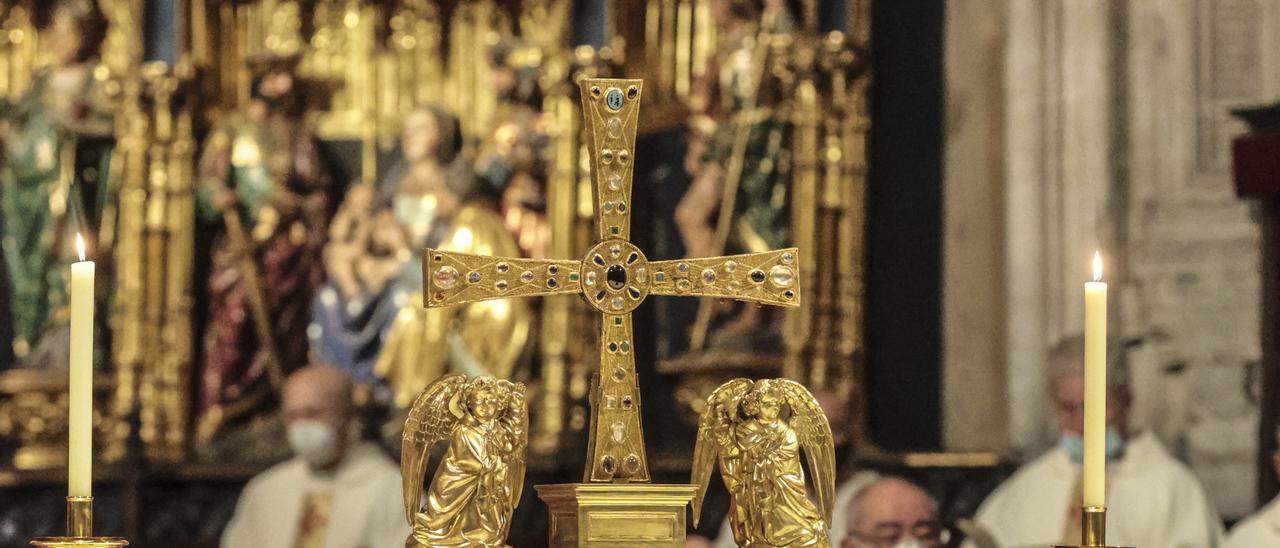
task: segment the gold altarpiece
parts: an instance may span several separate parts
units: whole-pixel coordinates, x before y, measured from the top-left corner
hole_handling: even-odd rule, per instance
[[[197,135],[229,112],[247,103],[250,77],[244,60],[265,50],[302,55],[301,71],[333,89],[327,108],[314,114],[322,138],[358,141],[364,178],[371,178],[379,150],[390,147],[405,114],[422,102],[442,102],[460,114],[469,147],[480,141],[474,125],[494,108],[485,78],[487,48],[503,38],[519,39],[543,89],[543,111],[555,124],[547,197],[551,257],[581,257],[594,241],[592,190],[575,81],[583,77],[629,76],[646,78],[644,130],[680,124],[691,100],[690,82],[704,74],[716,40],[710,0],[608,3],[604,49],[568,46],[570,0],[531,0],[516,4],[491,0],[440,2],[428,0],[330,0],[178,1],[178,66],[144,60],[142,0],[98,0],[111,25],[102,56],[104,82],[113,91],[118,111],[109,214],[119,221],[101,234],[97,253],[111,258],[115,291],[108,312],[112,341],[107,374],[98,376],[101,456],[108,461],[121,456],[133,423],[150,459],[179,463],[190,458],[194,366],[193,301],[204,274],[193,271],[193,166]],[[860,362],[866,137],[869,126],[869,2],[851,2],[849,35],[816,33],[816,1],[802,2],[806,30],[774,47],[767,69],[784,84],[788,116],[795,128],[792,243],[811,257],[804,272],[805,301],[784,317],[788,344],[782,374],[813,387],[830,387],[862,403]],[[540,368],[530,439],[532,456],[553,454],[588,426],[590,377],[599,358],[595,336],[570,336],[594,331],[597,315],[568,294],[543,298],[536,346]],[[0,435],[17,438],[29,457],[15,464],[33,468],[57,466],[63,457],[65,380],[13,370],[0,378]],[[0,10],[0,96],[15,97],[25,89],[38,58],[31,0],[4,0]],[[682,371],[692,405],[724,376]]]
[[[792,166],[790,188],[791,242],[810,258],[802,275],[807,296],[799,308],[783,313],[782,337],[787,342],[782,356],[769,356],[760,363],[743,363],[735,357],[697,351],[708,327],[702,317],[690,333],[694,351],[662,362],[658,371],[681,376],[676,399],[695,412],[700,411],[707,395],[719,384],[743,373],[758,377],[778,374],[801,382],[812,389],[829,389],[850,401],[852,438],[858,447],[868,447],[865,388],[863,317],[867,166],[872,68],[870,62],[871,0],[848,1],[848,32],[818,33],[819,4],[814,0],[794,2],[799,28],[796,33],[768,37],[754,61],[763,81],[771,81],[781,91],[762,107],[776,109],[792,126]],[[614,2],[611,7],[612,46],[627,51],[627,75],[646,79],[646,94],[656,98],[642,127],[661,127],[683,122],[690,111],[706,108],[695,89],[697,80],[717,78],[707,60],[717,50],[717,29],[712,0],[669,0],[643,3]],[[723,242],[727,228],[720,225],[717,236]],[[728,160],[740,165],[744,160],[739,153]]]
[[[479,121],[488,117],[496,100],[487,83],[487,49],[502,39],[519,40],[526,63],[537,69],[544,92],[544,110],[557,121],[548,209],[556,227],[554,251],[571,249],[572,225],[585,167],[578,161],[580,117],[572,95],[575,76],[606,74],[610,63],[589,48],[569,49],[567,43],[568,0],[529,1],[518,9],[493,0],[438,3],[427,0],[363,2],[353,0],[224,2],[192,0],[179,1],[177,66],[145,61],[142,0],[99,0],[99,6],[109,23],[97,75],[111,91],[116,120],[110,200],[105,212],[101,240],[90,252],[112,266],[114,293],[108,306],[111,337],[108,374],[98,374],[97,431],[103,461],[122,456],[133,416],[149,458],[172,462],[186,460],[191,438],[194,334],[191,321],[199,274],[193,270],[193,169],[196,134],[248,101],[250,74],[245,60],[262,53],[301,55],[300,73],[331,91],[326,108],[313,114],[321,139],[359,141],[363,177],[372,178],[379,147],[389,148],[405,114],[422,103],[443,102],[468,122],[468,147],[479,141]],[[15,439],[21,447],[13,463],[19,468],[58,467],[65,458],[65,375],[13,370],[0,377],[0,435]],[[16,0],[0,2],[0,97],[17,98],[28,88],[33,67],[41,63],[35,19],[38,1]],[[546,378],[543,401],[550,419],[534,426],[534,443],[548,452],[557,446],[565,397],[586,392],[569,379],[570,342],[541,344]],[[564,302],[545,305],[544,333],[570,314]]]
[[[121,458],[133,416],[150,458],[175,460],[185,456],[193,339],[191,328],[192,211],[191,166],[194,147],[192,109],[182,89],[191,76],[191,66],[144,62],[141,1],[102,0],[97,5],[108,24],[94,78],[109,98],[115,119],[114,147],[106,180],[107,198],[90,252],[111,275],[109,297],[100,296],[113,336],[105,361],[112,364],[95,379],[95,429],[103,461]],[[45,468],[65,463],[66,374],[39,370],[12,369],[0,376],[0,435],[17,439],[21,445],[12,461],[17,468]],[[0,3],[0,26],[7,30],[0,51],[0,94],[12,99],[25,92],[33,68],[43,63],[33,17],[47,4],[20,0]]]

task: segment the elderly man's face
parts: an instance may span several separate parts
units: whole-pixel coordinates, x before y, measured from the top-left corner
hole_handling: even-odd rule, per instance
[[[915,541],[918,546],[933,548],[941,546],[940,528],[935,505],[929,495],[913,485],[899,480],[885,480],[866,488],[869,490],[857,500],[856,508],[851,508],[851,533],[841,542],[841,548],[891,548],[901,543]]]
[[[1078,435],[1083,435],[1084,397],[1084,382],[1081,377],[1073,376],[1067,376],[1056,379],[1053,383],[1053,397],[1060,430],[1065,433],[1072,433]]]
[[[1084,381],[1082,377],[1075,375],[1065,375],[1054,380],[1052,386],[1052,394],[1055,404],[1055,411],[1061,432],[1079,435],[1083,435],[1084,410]],[[1108,425],[1117,425],[1123,422],[1125,403],[1109,395],[1107,404],[1106,421]]]
[[[340,390],[336,384],[314,377],[303,379],[293,379],[285,385],[282,396],[282,407],[286,424],[292,424],[299,421],[312,420],[325,422],[336,427],[342,427],[347,419],[348,404],[341,401]]]

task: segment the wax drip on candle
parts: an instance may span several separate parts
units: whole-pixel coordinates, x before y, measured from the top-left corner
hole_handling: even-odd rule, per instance
[[[78,253],[80,261],[85,261],[86,257],[85,244],[82,236],[78,231],[76,234],[76,246]]]
[[[1103,269],[1101,256],[1099,251],[1095,251],[1095,254],[1093,260],[1093,281],[1097,282],[1101,280]]]

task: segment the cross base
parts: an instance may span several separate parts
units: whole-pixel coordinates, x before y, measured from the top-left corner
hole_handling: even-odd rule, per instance
[[[576,483],[534,486],[539,496],[548,506],[550,517],[549,545],[554,548],[602,548],[622,546],[639,547],[683,548],[686,544],[686,508],[695,494],[695,485],[670,485],[639,483]]]

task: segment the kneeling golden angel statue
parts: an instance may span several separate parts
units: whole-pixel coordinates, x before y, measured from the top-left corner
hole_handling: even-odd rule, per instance
[[[698,522],[707,486],[718,455],[721,476],[731,496],[729,518],[735,541],[741,547],[827,547],[834,493],[834,447],[831,429],[818,403],[804,385],[785,379],[735,379],[720,386],[709,396],[700,421],[694,455],[692,482],[697,488],[693,504],[694,524]],[[806,455],[817,498],[817,506],[807,497],[805,476],[800,460],[801,447]]]
[[[415,400],[406,421],[402,446],[402,468],[406,515],[413,529],[405,547],[450,547],[505,548],[512,514],[520,499],[525,475],[528,419],[524,385],[490,377],[468,378],[461,374],[451,374],[436,380]],[[424,474],[432,447],[444,440],[449,440],[449,447],[438,467],[423,504],[422,496]]]

